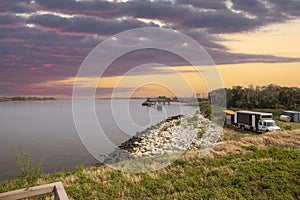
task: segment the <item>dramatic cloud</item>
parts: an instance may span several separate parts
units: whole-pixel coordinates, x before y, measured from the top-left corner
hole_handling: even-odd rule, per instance
[[[54,16],[49,14],[42,15],[36,15],[31,18],[26,22],[40,25],[46,27],[53,28],[57,28],[60,32],[87,33],[92,34],[107,35],[116,34],[125,30],[142,27],[153,26],[155,24],[147,24],[137,20],[131,18],[120,20],[110,20],[97,17],[93,16],[75,16],[70,18],[66,18],[58,16]]]
[[[35,88],[31,86],[44,82],[56,80],[62,80],[76,75],[78,69],[81,63],[91,50],[100,42],[110,36],[129,29],[144,27],[163,27],[177,30],[188,35],[203,45],[217,64],[253,62],[292,62],[298,59],[292,58],[277,57],[272,55],[254,55],[231,53],[227,47],[218,42],[223,39],[217,34],[253,31],[266,25],[286,21],[300,16],[300,2],[293,0],[228,0],[224,1],[218,0],[165,0],[143,1],[138,0],[124,1],[105,1],[91,0],[87,1],[69,0],[2,0],[0,4],[0,56],[1,62],[0,71],[0,95],[11,94],[45,94],[48,90],[44,88]],[[136,65],[152,62],[161,63],[167,65],[181,65],[188,64],[183,60],[173,55],[152,50],[135,52],[116,60],[104,75],[108,76],[121,75]],[[70,93],[70,88],[53,88],[53,94]],[[154,68],[144,73],[156,73]]]

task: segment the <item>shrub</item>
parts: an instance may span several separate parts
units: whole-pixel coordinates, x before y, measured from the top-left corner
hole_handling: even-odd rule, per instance
[[[209,119],[213,118],[212,117],[212,112],[211,105],[209,104],[202,104],[200,107],[201,112],[203,115],[205,117]]]
[[[290,125],[286,125],[282,127],[284,128],[282,129],[287,130],[292,130],[292,127]]]
[[[17,153],[14,148],[11,148],[11,151],[14,155],[21,172],[19,176],[21,177],[19,178],[24,178],[29,181],[36,178],[41,174],[42,168],[42,160],[41,160],[37,163],[33,163],[33,161],[30,153],[26,153],[24,152],[22,147],[18,147],[19,152]]]

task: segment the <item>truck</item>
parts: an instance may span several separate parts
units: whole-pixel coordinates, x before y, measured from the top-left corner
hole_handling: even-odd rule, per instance
[[[246,129],[251,130],[262,133],[274,131],[280,131],[280,128],[278,127],[273,119],[273,117],[272,113],[255,112],[243,110],[239,111],[236,111],[234,115],[234,124],[241,129]]]

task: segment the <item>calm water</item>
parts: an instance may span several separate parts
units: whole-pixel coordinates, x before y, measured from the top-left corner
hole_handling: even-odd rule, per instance
[[[98,161],[92,156],[91,156],[82,143],[77,132],[73,118],[72,107],[72,100],[57,100],[55,101],[27,102],[10,102],[0,103],[0,181],[16,177],[19,170],[13,155],[10,150],[11,146],[15,148],[19,146],[23,147],[24,151],[30,153],[35,162],[42,158],[45,172],[51,172],[58,171],[62,169],[71,169],[80,164],[93,165]],[[113,144],[117,145],[129,138],[137,132],[157,123],[170,116],[178,114],[193,113],[198,109],[194,107],[182,106],[175,104],[167,105],[163,106],[163,111],[159,111],[154,108],[140,106],[143,100],[113,100],[96,100],[96,112],[100,126],[106,134],[106,136]],[[86,126],[90,126],[91,120],[87,117],[86,108],[88,106],[83,99],[80,103],[80,112],[81,118]],[[99,147],[95,150],[100,153],[106,153],[111,150],[111,145],[100,139],[97,143],[99,142]],[[89,133],[80,133],[87,137]],[[95,132],[98,130],[89,130]],[[111,111],[113,105],[113,113]]]

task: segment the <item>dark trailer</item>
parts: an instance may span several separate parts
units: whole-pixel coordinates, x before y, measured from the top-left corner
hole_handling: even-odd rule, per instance
[[[272,113],[266,113],[247,111],[238,111],[235,113],[234,122],[241,128],[254,129],[254,130],[258,129],[258,124],[259,120],[268,119],[272,119]]]
[[[300,112],[294,111],[283,111],[282,115],[283,115],[291,117],[291,122],[300,122]]]

